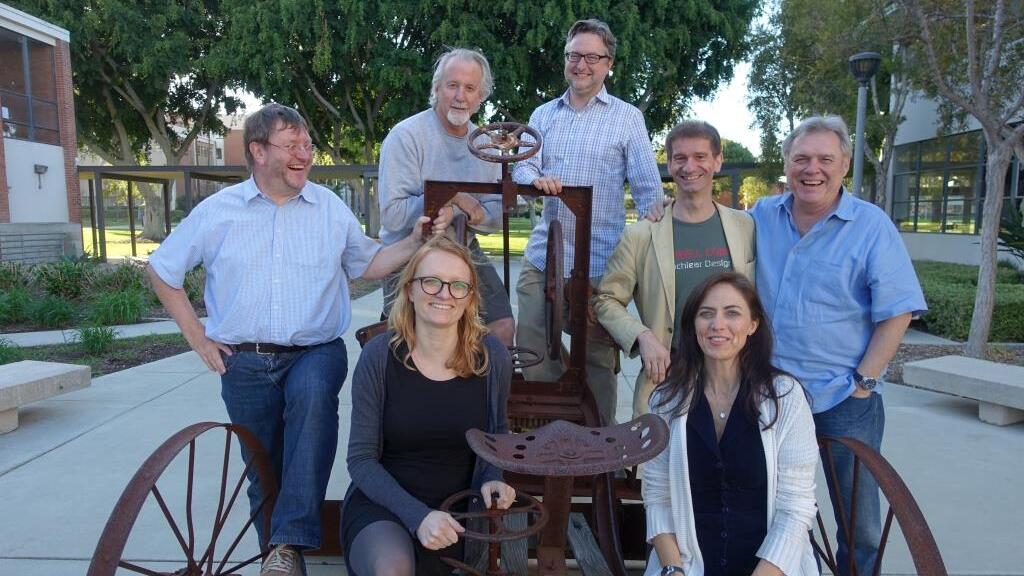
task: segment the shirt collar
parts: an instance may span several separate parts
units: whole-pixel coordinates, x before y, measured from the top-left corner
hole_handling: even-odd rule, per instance
[[[843,220],[851,221],[856,219],[856,207],[852,195],[843,187],[840,191],[840,199],[837,206],[825,219],[835,216]],[[794,199],[792,191],[786,191],[778,201],[779,210],[784,210],[791,216]]]
[[[259,189],[255,182],[254,177],[250,176],[242,190],[243,199],[247,203],[251,202],[255,197],[261,196],[270,201]],[[316,199],[307,181],[299,193],[298,197],[312,204],[317,204]]]
[[[606,86],[602,85],[601,89],[591,100],[584,109],[590,108],[595,101],[606,105],[610,102],[610,96],[607,91]],[[559,99],[560,104],[566,106],[571,106],[569,89],[567,89]]]

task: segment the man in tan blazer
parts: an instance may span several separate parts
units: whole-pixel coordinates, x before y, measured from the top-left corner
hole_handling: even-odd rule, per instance
[[[676,125],[665,139],[669,171],[675,183],[677,197],[671,206],[672,217],[656,222],[643,220],[627,228],[609,260],[593,304],[598,319],[620,347],[632,357],[641,356],[643,367],[637,379],[634,394],[634,417],[648,411],[648,398],[655,385],[664,380],[669,368],[671,348],[680,330],[676,316],[693,287],[714,273],[733,270],[753,280],[755,261],[753,221],[747,213],[716,204],[712,199],[713,177],[722,167],[721,139],[716,129],[706,122],[689,120]],[[629,315],[626,307],[634,299],[640,318]]]

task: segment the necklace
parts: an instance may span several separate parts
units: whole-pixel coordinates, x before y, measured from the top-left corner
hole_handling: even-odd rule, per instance
[[[718,417],[722,420],[726,419],[731,409],[738,391],[738,385],[731,393],[731,399],[727,402],[727,406],[723,408],[722,404],[719,400],[717,393],[714,389],[709,387],[706,392],[706,396],[712,409],[713,413],[717,413]]]

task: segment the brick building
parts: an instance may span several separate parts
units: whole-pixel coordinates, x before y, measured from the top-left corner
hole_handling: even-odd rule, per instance
[[[0,3],[0,259],[33,262],[52,260],[64,255],[79,255],[82,250],[79,187],[76,171],[76,136],[71,66],[68,31]]]

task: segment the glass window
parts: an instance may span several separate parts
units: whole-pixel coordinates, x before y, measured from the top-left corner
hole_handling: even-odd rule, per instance
[[[917,169],[917,159],[920,147],[918,142],[910,144],[903,145],[896,147],[895,154],[895,173],[898,174],[909,172]]]
[[[943,196],[943,174],[939,172],[922,173],[920,177],[918,200],[916,213],[917,221],[917,232],[941,232]]]
[[[921,161],[920,170],[937,169],[941,169],[945,166],[946,160],[946,139],[940,137],[926,141],[921,143]]]
[[[975,165],[980,164],[983,160],[983,139],[980,131],[966,133],[955,135],[948,138],[950,142],[949,164],[954,165],[964,165],[962,164]]]
[[[916,225],[914,216],[916,212],[914,207],[918,194],[918,174],[907,174],[894,177],[893,206],[893,219],[900,231],[916,231]]]
[[[980,179],[976,167],[968,170],[951,171],[947,181],[945,213],[946,217],[944,232],[953,233],[972,234],[976,232],[974,223],[977,201],[980,195],[977,193]]]
[[[31,140],[51,144],[60,144],[53,46],[30,39],[9,30],[0,29],[0,84],[0,115],[4,122],[4,137]]]

